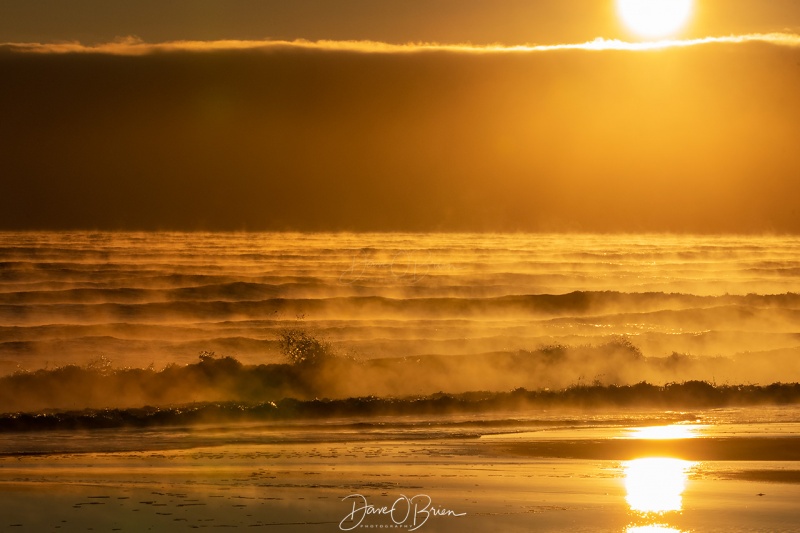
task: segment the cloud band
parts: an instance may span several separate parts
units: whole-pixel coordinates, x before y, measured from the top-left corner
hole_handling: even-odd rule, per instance
[[[481,45],[467,44],[415,43],[398,44],[370,41],[292,40],[228,40],[206,41],[176,41],[160,43],[146,43],[134,37],[127,37],[107,43],[88,45],[78,42],[56,43],[4,43],[0,48],[16,52],[39,54],[103,54],[133,56],[167,52],[193,52],[239,50],[264,50],[297,49],[346,52],[395,54],[402,53],[434,52],[475,53],[479,54],[498,53],[529,53],[568,50],[607,51],[643,51],[696,46],[710,44],[731,44],[757,42],[781,46],[800,47],[800,35],[792,33],[767,33],[710,37],[680,40],[666,40],[647,42],[628,42],[615,39],[600,38],[583,43],[540,45],[536,44],[514,45],[493,44]]]

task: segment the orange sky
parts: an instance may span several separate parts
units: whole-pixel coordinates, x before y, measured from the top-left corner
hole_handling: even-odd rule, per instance
[[[198,0],[196,10],[167,9],[157,18],[149,2],[138,2],[139,17],[125,17],[115,2],[79,2],[85,9],[59,14],[60,2],[35,16],[24,2],[6,1],[0,7],[0,35],[6,43],[46,43],[45,46],[0,46],[0,139],[4,195],[0,196],[0,229],[49,228],[383,230],[800,232],[796,200],[800,179],[800,40],[797,35],[800,6],[797,2],[700,1],[693,26],[675,38],[733,36],[725,41],[647,50],[614,50],[614,43],[558,49],[487,51],[483,49],[387,49],[384,44],[420,40],[443,43],[576,45],[599,37],[632,40],[615,20],[612,2],[565,0],[557,2],[458,2],[429,2],[415,9],[410,2],[339,2],[335,14],[325,2],[261,3],[249,13]],[[129,39],[111,47],[87,50],[74,43],[69,54],[48,42],[77,41],[91,45],[132,34],[146,43],[227,38],[229,43],[174,44],[155,49]],[[333,39],[334,43],[303,45],[240,42],[264,39]],[[369,39],[377,42],[343,46],[340,40]],[[782,37],[754,35],[779,31]]]
[[[597,37],[622,38],[629,36],[617,19],[613,0],[290,0],[179,0],[175,1],[143,0],[128,2],[113,0],[4,0],[0,5],[0,39],[10,42],[49,42],[59,40],[78,40],[86,43],[108,41],[120,36],[135,35],[146,41],[241,39],[351,39],[390,42],[426,41],[518,44],[587,41]],[[800,30],[800,4],[795,0],[697,0],[693,25],[684,34],[688,37]]]

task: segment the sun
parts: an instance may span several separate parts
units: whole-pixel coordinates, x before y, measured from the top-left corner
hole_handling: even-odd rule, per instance
[[[624,23],[630,30],[644,38],[663,38],[674,34],[686,25],[693,11],[693,0],[617,0],[617,10]]]

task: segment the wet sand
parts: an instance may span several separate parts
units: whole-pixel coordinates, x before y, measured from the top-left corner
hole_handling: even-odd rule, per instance
[[[800,461],[792,460],[755,460],[756,454],[777,450],[775,443],[743,437],[733,449],[751,448],[740,460],[732,460],[723,452],[732,442],[713,442],[712,438],[686,439],[676,448],[704,450],[699,460],[690,463],[680,511],[645,513],[634,510],[628,500],[625,468],[626,454],[642,443],[636,439],[554,439],[518,435],[405,441],[363,440],[359,442],[248,444],[165,451],[15,455],[0,456],[0,531],[164,531],[236,529],[299,532],[361,531],[379,529],[451,532],[472,531],[595,531],[797,531],[800,526]],[[781,441],[787,449],[798,448],[796,438]],[[580,455],[570,451],[576,441],[584,451]]]

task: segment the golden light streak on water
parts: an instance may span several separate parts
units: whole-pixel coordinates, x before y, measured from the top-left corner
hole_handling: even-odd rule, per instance
[[[626,529],[626,533],[682,533],[681,530],[661,525],[650,525],[646,526],[636,526],[630,527]]]
[[[637,439],[660,440],[676,439],[697,438],[699,430],[706,426],[700,425],[685,425],[675,424],[677,425],[653,426],[637,428],[632,429],[629,437]]]

